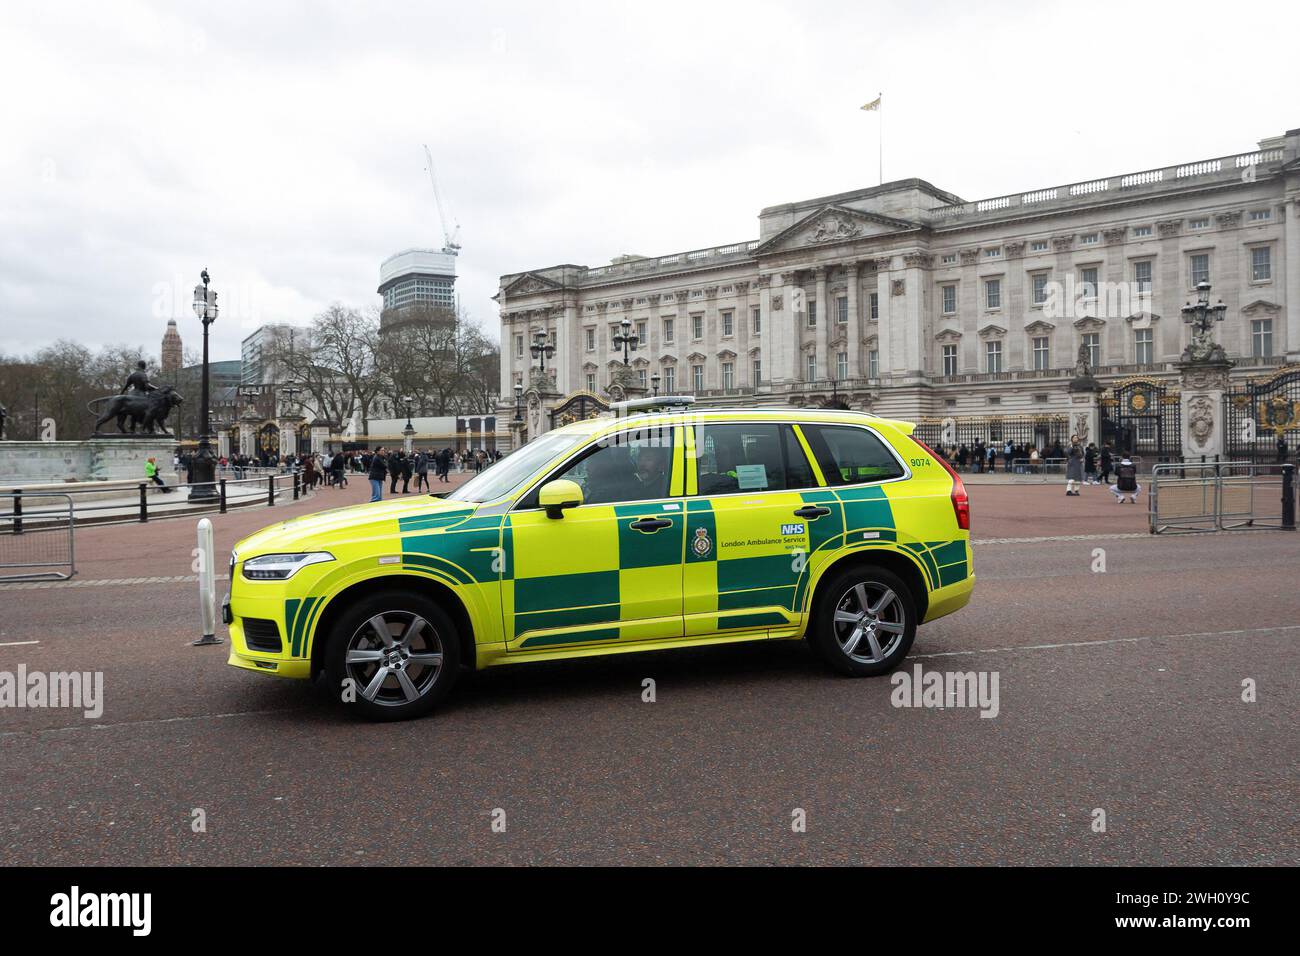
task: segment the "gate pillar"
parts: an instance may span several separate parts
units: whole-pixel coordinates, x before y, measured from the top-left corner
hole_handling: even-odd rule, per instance
[[[1180,362],[1177,366],[1180,373],[1182,454],[1185,460],[1198,460],[1203,456],[1210,459],[1223,456],[1227,447],[1225,436],[1224,396],[1229,384],[1229,373],[1234,363],[1223,361]]]

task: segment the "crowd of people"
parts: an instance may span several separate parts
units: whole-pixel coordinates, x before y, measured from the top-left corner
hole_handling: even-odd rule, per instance
[[[1067,496],[1078,496],[1083,485],[1108,486],[1119,502],[1135,502],[1142,486],[1136,481],[1137,467],[1127,455],[1117,456],[1108,445],[1082,442],[1077,435],[1072,435],[1068,448],[1059,439],[1041,450],[1036,446],[1008,441],[986,443],[981,439],[974,443],[940,447],[940,453],[956,471],[977,474],[998,472],[1028,474],[1039,474],[1049,469],[1064,469]],[[1113,473],[1117,481],[1110,482]]]
[[[361,467],[366,473],[371,486],[371,501],[382,500],[385,481],[389,486],[389,494],[406,494],[422,490],[431,491],[430,472],[439,483],[449,483],[452,468],[461,473],[472,470],[477,473],[501,458],[500,450],[490,453],[482,449],[457,453],[448,447],[434,453],[421,448],[409,454],[400,449],[390,450],[380,446],[374,453],[365,452],[360,457]],[[397,485],[400,480],[402,485],[399,493]],[[412,479],[416,486],[411,488]]]

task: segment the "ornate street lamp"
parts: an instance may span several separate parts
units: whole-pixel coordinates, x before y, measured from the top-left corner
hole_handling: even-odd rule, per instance
[[[1221,346],[1214,341],[1213,328],[1216,323],[1224,320],[1228,307],[1220,300],[1213,306],[1209,305],[1211,285],[1207,280],[1197,284],[1198,300],[1195,304],[1188,303],[1181,310],[1184,322],[1191,325],[1191,338],[1183,356],[1185,361],[1200,362],[1228,360]]]
[[[661,381],[661,375],[658,373],[654,373],[650,379],[652,387],[652,392],[653,396],[657,397]]]
[[[639,337],[631,331],[631,321],[625,317],[620,324],[620,332],[615,333],[612,339],[614,346],[623,348],[623,363],[625,367],[629,364],[629,352],[637,349]]]
[[[530,350],[532,357],[540,360],[540,370],[544,375],[546,367],[546,359],[554,356],[555,348],[550,342],[545,330],[538,330],[534,334]]]
[[[411,418],[412,407],[414,400],[413,396],[405,395],[399,398],[406,411],[407,420],[403,430],[404,444],[404,452],[409,455],[412,451],[415,431]]]
[[[187,500],[199,502],[212,502],[219,498],[215,482],[215,456],[211,447],[209,395],[209,327],[216,319],[218,314],[217,293],[209,288],[210,276],[205,267],[201,273],[201,285],[196,285],[194,291],[193,308],[203,327],[203,349],[201,375],[201,420],[199,446],[189,468],[189,479],[191,486]]]
[[[405,395],[399,398],[405,409],[407,420],[405,426],[405,430],[413,430],[413,425],[411,420],[413,404],[414,400],[413,396]]]

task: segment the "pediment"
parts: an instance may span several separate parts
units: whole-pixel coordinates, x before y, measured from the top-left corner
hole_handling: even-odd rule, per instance
[[[1006,328],[990,323],[979,329],[979,333],[980,338],[985,339],[995,338],[1005,336],[1007,332]]]
[[[1073,322],[1073,326],[1078,330],[1085,332],[1090,332],[1099,331],[1105,327],[1105,321],[1095,316],[1084,316]]]
[[[1042,320],[1037,320],[1027,325],[1026,324],[1024,331],[1031,334],[1044,334],[1052,332],[1055,328],[1055,324]]]
[[[942,343],[950,343],[959,341],[963,335],[959,330],[953,329],[946,329],[935,335],[935,340]]]
[[[735,358],[737,353],[729,348],[723,348],[716,353],[718,358]]]
[[[1275,314],[1281,310],[1281,306],[1275,303],[1262,299],[1258,299],[1243,307],[1241,311],[1246,314],[1253,314],[1257,312],[1263,312],[1269,314]]]
[[[514,297],[561,290],[562,286],[558,283],[543,276],[531,272],[521,275],[514,280],[502,291],[507,300]]]
[[[1126,317],[1125,321],[1137,327],[1143,327],[1160,319],[1160,315],[1145,311],[1140,311]]]
[[[773,253],[853,242],[917,228],[915,224],[907,221],[860,211],[839,205],[831,204],[820,208],[758,246],[753,254],[757,256]]]
[[[687,355],[687,361],[698,362],[707,358],[707,356],[701,352],[695,351]]]

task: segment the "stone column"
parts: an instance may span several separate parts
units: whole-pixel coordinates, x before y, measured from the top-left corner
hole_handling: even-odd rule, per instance
[[[850,262],[844,267],[847,280],[847,298],[848,322],[845,330],[848,359],[848,373],[850,378],[857,379],[864,376],[860,362],[860,343],[862,336],[858,297],[859,271],[857,262]]]
[[[1286,290],[1284,302],[1285,312],[1285,354],[1288,362],[1300,362],[1300,199],[1293,199],[1282,205],[1282,212],[1285,218],[1284,234]]]
[[[577,322],[576,300],[567,300],[552,310],[551,317],[556,329],[556,350],[555,354],[556,372],[556,387],[562,393],[566,394],[578,387],[572,375],[574,357],[572,353],[576,344],[577,332],[576,326]]]
[[[830,378],[831,362],[830,352],[833,328],[827,285],[827,269],[823,266],[817,266],[814,270],[817,318],[818,325],[814,339],[817,358],[816,378],[820,380]]]
[[[877,273],[877,286],[876,291],[878,299],[877,347],[879,363],[879,379],[887,384],[895,367],[892,357],[893,341],[891,322],[893,312],[890,291],[891,272],[893,260],[893,256],[884,256],[876,259]]]
[[[230,431],[226,428],[222,428],[218,433],[218,456],[228,458],[230,454]]]
[[[1185,459],[1200,460],[1202,456],[1211,460],[1224,454],[1226,446],[1222,412],[1232,361],[1209,361],[1205,362],[1179,362],[1181,401],[1182,452]]]

